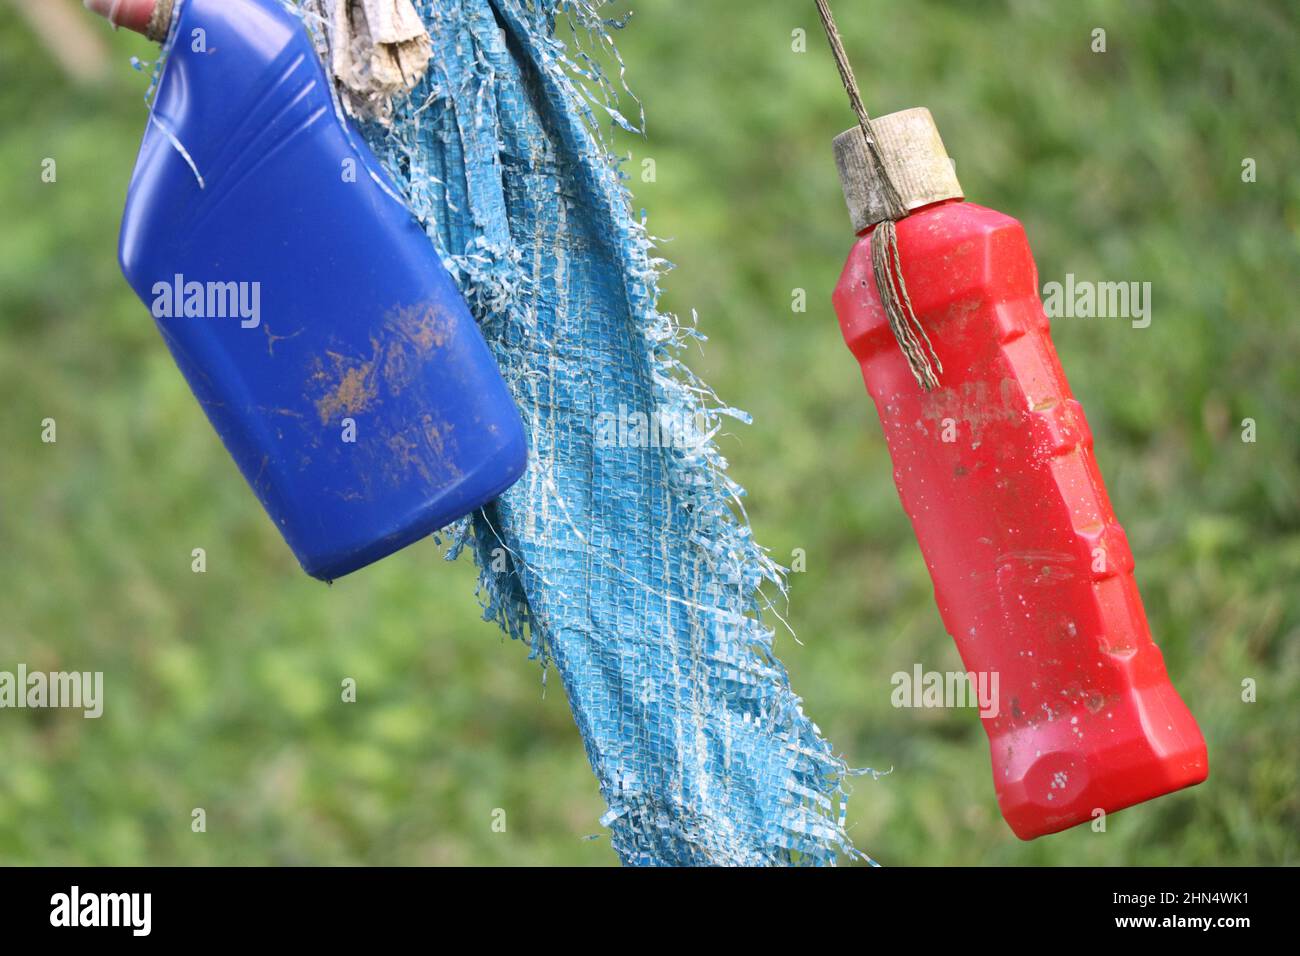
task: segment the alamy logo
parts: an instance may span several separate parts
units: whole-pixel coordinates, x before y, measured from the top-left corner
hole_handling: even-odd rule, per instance
[[[999,672],[950,672],[924,671],[918,662],[911,673],[900,671],[893,674],[890,681],[894,688],[890,701],[895,708],[953,708],[978,706],[981,717],[992,719],[997,717],[1000,711],[999,700]]]
[[[603,411],[596,416],[594,438],[597,447],[690,449],[705,438],[706,424],[701,416],[692,413],[657,410],[649,414],[628,408],[625,404],[619,404],[617,411]]]
[[[241,328],[257,328],[261,323],[260,312],[261,286],[257,281],[249,282],[187,281],[182,274],[176,274],[171,282],[157,281],[151,289],[154,297],[151,309],[154,318],[202,318],[209,319],[240,318]]]
[[[1106,282],[1076,281],[1074,273],[1066,274],[1065,284],[1053,281],[1045,283],[1042,292],[1044,310],[1050,318],[1129,318],[1133,328],[1147,328],[1151,322],[1151,282]]]
[[[151,931],[151,893],[82,893],[77,885],[73,885],[68,893],[56,893],[51,898],[50,924],[54,927],[131,927],[134,937],[148,936]]]
[[[103,711],[103,672],[28,672],[25,664],[20,664],[16,672],[0,671],[0,708],[24,709],[59,708],[82,709],[86,718],[99,718]]]

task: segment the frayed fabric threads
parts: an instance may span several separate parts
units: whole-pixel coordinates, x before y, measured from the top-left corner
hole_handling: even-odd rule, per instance
[[[528,471],[517,485],[459,529],[452,556],[468,546],[479,564],[485,616],[531,647],[531,655],[559,674],[608,809],[602,820],[622,861],[639,865],[828,864],[858,854],[843,826],[849,769],[805,714],[761,618],[765,588],[784,594],[784,573],[756,543],[714,438],[726,418],[748,418],[723,404],[681,361],[682,350],[699,333],[656,305],[665,265],[643,223],[631,216],[630,198],[603,132],[606,122],[634,131],[643,124],[622,111],[621,64],[597,5],[579,0],[426,0],[417,4],[433,46],[428,72],[407,98],[395,102],[390,123],[367,123],[363,130],[448,264],[485,333],[523,414],[532,451]],[[640,442],[601,440],[600,417],[621,409],[683,425],[688,441]],[[327,0],[310,0],[317,28],[331,23]],[[597,61],[619,63],[620,78],[609,78]]]

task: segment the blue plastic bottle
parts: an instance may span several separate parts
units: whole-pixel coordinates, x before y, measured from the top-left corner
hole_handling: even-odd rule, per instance
[[[302,24],[273,0],[185,0],[176,6],[172,43],[129,190],[120,240],[122,272],[148,306],[189,385],[259,499],[308,574],[328,580],[354,571],[474,511],[517,481],[526,463],[526,442],[518,412],[474,320],[428,239],[404,205],[378,182],[385,174],[358,135],[339,121],[321,63]]]

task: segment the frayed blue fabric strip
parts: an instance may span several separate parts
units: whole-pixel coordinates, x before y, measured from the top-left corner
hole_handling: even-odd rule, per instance
[[[364,131],[441,252],[480,323],[524,416],[532,452],[521,482],[459,530],[454,554],[469,545],[479,562],[485,613],[559,675],[609,811],[602,818],[619,858],[630,864],[826,864],[856,853],[844,829],[847,769],[805,713],[773,648],[773,632],[762,623],[763,589],[784,593],[784,573],[755,541],[714,439],[724,417],[746,418],[718,401],[679,359],[697,331],[657,307],[662,262],[631,201],[602,130],[610,124],[636,130],[618,104],[632,99],[597,63],[620,63],[597,5],[578,0],[423,0],[416,4],[429,27],[435,51],[428,76],[395,110],[391,126],[368,125]],[[652,441],[629,441],[608,423],[655,422]]]

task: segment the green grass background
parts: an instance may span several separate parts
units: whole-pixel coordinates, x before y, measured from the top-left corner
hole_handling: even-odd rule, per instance
[[[1113,816],[1104,835],[1085,829],[1021,844],[998,818],[984,737],[973,712],[893,710],[888,676],[917,662],[941,671],[959,666],[894,487],[877,421],[828,302],[852,239],[831,161],[830,138],[852,122],[809,1],[641,0],[619,43],[650,120],[648,139],[619,138],[634,174],[653,157],[657,181],[632,183],[677,270],[666,279],[665,306],[699,318],[710,340],[692,364],[756,422],[722,439],[760,540],[782,561],[804,548],[808,571],[793,576],[789,616],[803,643],[782,635],[777,644],[811,715],[851,762],[894,772],[856,785],[848,820],[858,845],[886,864],[1240,864],[1300,862],[1300,367],[1296,9],[1288,2],[838,3],[841,24],[875,112],[927,104],[936,115],[969,197],[1023,220],[1043,277],[1152,282],[1153,324],[1139,331],[1120,320],[1058,320],[1053,336],[1092,426],[1114,504],[1129,534],[1153,631],[1210,744],[1211,778],[1204,786]],[[144,79],[124,62],[151,49],[137,36],[110,38],[120,66],[101,89],[77,89],[60,76],[9,4],[0,2],[0,668],[104,670],[107,707],[98,722],[60,711],[0,711],[0,864],[616,863],[596,821],[603,808],[560,687],[478,615],[472,568],[423,543],[328,588],[302,576],[204,419],[115,263],[116,226],[144,117]],[[338,702],[343,677],[358,680],[358,703]],[[191,548],[207,548],[208,573],[191,573]],[[57,419],[58,444],[40,443],[44,417]],[[43,158],[58,160],[58,183],[40,182]],[[1093,28],[1107,30],[1107,52],[1090,52]],[[1257,160],[1258,182],[1241,182],[1243,158]],[[1241,681],[1258,681],[1258,702],[1241,702]],[[807,289],[808,312],[791,312],[793,289]],[[190,831],[194,807],[206,809],[207,833]],[[1240,441],[1244,417],[1257,422],[1258,442]],[[791,50],[795,29],[807,30],[807,53]]]

